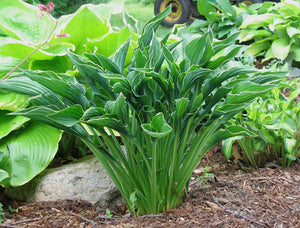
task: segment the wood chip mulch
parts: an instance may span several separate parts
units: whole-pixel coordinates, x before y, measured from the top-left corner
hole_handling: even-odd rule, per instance
[[[4,204],[5,213],[4,220],[0,227],[86,227],[90,228],[97,227],[191,227],[223,227],[238,228],[249,227],[300,228],[300,163],[290,168],[262,168],[258,170],[243,171],[234,164],[227,163],[220,154],[216,157],[216,151],[207,155],[195,171],[190,186],[189,194],[179,207],[157,215],[141,216],[137,218],[129,215],[124,205],[116,205],[109,208],[100,207],[81,200],[73,201],[69,200],[57,202],[27,203],[7,200]],[[210,171],[214,175],[203,181],[197,178],[201,173],[201,167],[208,166],[212,167]],[[107,218],[106,209],[110,210],[113,218]],[[18,211],[11,213],[9,206]]]

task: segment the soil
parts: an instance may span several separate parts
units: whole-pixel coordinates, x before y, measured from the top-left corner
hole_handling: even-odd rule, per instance
[[[85,227],[91,228],[96,227],[221,227],[240,228],[247,227],[251,228],[258,227],[272,227],[281,228],[286,227],[293,228],[300,227],[300,163],[288,168],[281,168],[272,164],[267,167],[256,170],[241,168],[235,161],[227,162],[219,149],[214,149],[207,154],[194,172],[190,187],[189,193],[180,206],[176,208],[157,215],[151,215],[136,217],[130,215],[124,205],[117,205],[107,208],[93,205],[88,202],[78,200],[74,201],[69,200],[56,202],[46,202],[38,203],[18,202],[7,199],[3,202],[4,206],[4,221],[0,227]],[[206,169],[202,168],[208,166]]]

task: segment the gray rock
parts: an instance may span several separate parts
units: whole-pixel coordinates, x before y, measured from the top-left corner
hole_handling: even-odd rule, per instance
[[[39,202],[46,201],[56,201],[69,199],[72,200],[85,200],[97,205],[107,206],[112,204],[121,202],[121,196],[115,185],[97,158],[93,156],[89,156],[72,163],[56,168],[47,169],[28,183],[22,186],[15,188],[8,188],[4,191],[6,195],[14,199],[19,200]]]

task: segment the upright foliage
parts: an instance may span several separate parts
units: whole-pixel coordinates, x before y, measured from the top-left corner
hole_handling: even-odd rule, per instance
[[[131,64],[126,68],[124,64],[130,43],[127,41],[111,59],[99,54],[85,54],[83,57],[68,51],[69,57],[80,73],[79,77],[53,73],[26,71],[0,83],[0,88],[15,92],[31,95],[31,107],[12,114],[22,115],[58,128],[77,136],[90,148],[102,163],[120,191],[130,211],[139,214],[157,213],[174,207],[179,204],[184,196],[184,190],[195,167],[209,148],[221,139],[237,135],[249,134],[242,127],[233,127],[219,133],[218,129],[234,115],[247,106],[254,97],[261,96],[276,86],[280,78],[280,73],[269,72],[261,73],[260,71],[230,62],[241,50],[240,46],[232,44],[232,38],[222,41],[214,40],[211,32],[195,37],[188,41],[172,41],[168,39],[170,34],[160,40],[154,33],[160,23],[170,12],[170,8],[158,15],[147,23],[134,51]]]

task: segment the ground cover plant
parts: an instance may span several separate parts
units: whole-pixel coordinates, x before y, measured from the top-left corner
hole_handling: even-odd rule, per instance
[[[298,79],[296,78],[282,85],[284,89],[290,91],[286,94],[282,93],[282,87],[274,89],[265,97],[257,98],[247,109],[230,120],[225,126],[235,125],[246,126],[249,130],[253,132],[253,136],[238,136],[223,141],[223,151],[226,158],[229,160],[233,153],[234,142],[237,142],[246,161],[254,168],[262,167],[268,162],[275,162],[285,167],[290,166],[292,162],[300,158],[300,104],[298,99],[300,92],[300,85]]]
[[[134,51],[130,64],[125,65],[131,40],[126,41],[111,58],[98,53],[79,55],[71,51],[66,52],[79,73],[73,75],[50,72],[24,70],[1,82],[0,88],[12,92],[30,95],[30,105],[27,109],[16,112],[12,115],[21,115],[52,126],[77,136],[88,146],[102,163],[121,193],[131,213],[140,215],[165,211],[180,204],[185,195],[185,190],[194,169],[209,148],[222,139],[240,134],[246,135],[250,132],[239,126],[233,126],[224,131],[218,131],[221,126],[242,109],[256,96],[262,96],[278,85],[283,73],[268,71],[264,72],[230,61],[241,53],[242,47],[232,43],[235,36],[223,41],[214,40],[211,31],[202,36],[196,36],[189,40],[179,40],[169,39],[170,34],[159,40],[154,32],[167,14],[171,11],[169,7],[166,11],[149,21],[146,25]]]

